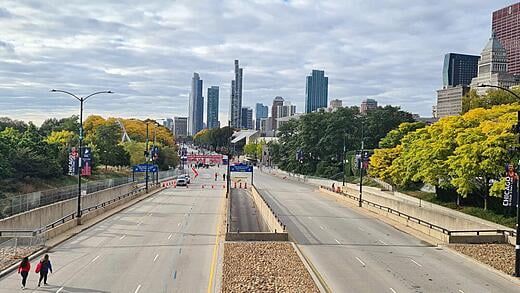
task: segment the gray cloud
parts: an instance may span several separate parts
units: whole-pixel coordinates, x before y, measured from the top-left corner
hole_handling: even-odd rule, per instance
[[[413,1],[397,0],[387,1],[367,0],[331,1],[293,0],[254,0],[100,1],[24,1],[6,0],[0,10],[0,25],[2,32],[0,43],[0,115],[39,122],[50,116],[60,117],[73,114],[78,106],[73,99],[49,93],[50,88],[65,89],[80,94],[109,89],[117,94],[95,97],[86,104],[86,114],[146,118],[154,118],[186,115],[190,81],[193,71],[199,72],[206,88],[212,85],[221,86],[220,121],[227,121],[230,81],[233,77],[233,60],[239,58],[244,69],[244,105],[253,106],[258,101],[269,105],[275,95],[282,95],[303,110],[306,77],[313,68],[324,69],[329,77],[329,97],[343,99],[346,104],[359,104],[363,98],[376,98],[383,104],[401,105],[403,109],[429,116],[441,81],[442,56],[448,52],[479,54],[490,33],[491,12],[509,4],[510,0],[484,1],[476,5],[472,0],[453,0],[449,4],[425,0]]]

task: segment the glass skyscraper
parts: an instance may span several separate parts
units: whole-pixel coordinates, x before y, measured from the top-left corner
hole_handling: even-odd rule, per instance
[[[235,60],[234,67],[234,73],[235,77],[231,84],[230,110],[230,114],[229,116],[230,122],[230,126],[234,128],[241,128],[241,124],[242,122],[241,118],[242,108],[242,85],[243,69],[239,67],[239,60]]]
[[[251,108],[247,107],[243,107],[241,110],[241,128],[246,129],[253,129],[253,111]]]
[[[219,126],[218,116],[219,112],[219,87],[217,86],[213,86],[207,89],[207,127],[208,129],[220,127]]]
[[[320,108],[326,108],[328,105],[328,77],[324,76],[324,71],[318,70],[312,70],[311,75],[306,78],[305,108],[305,113],[309,113],[314,111]]]
[[[445,89],[450,86],[452,87],[460,85],[467,85],[471,84],[472,79],[477,76],[478,72],[478,63],[480,56],[469,55],[453,53],[449,53],[445,55],[443,69],[443,84]]]
[[[268,106],[261,103],[256,103],[255,110],[255,118],[256,130],[259,130],[260,128],[260,122],[262,118],[267,118],[268,116]]]
[[[189,108],[188,131],[188,135],[194,135],[198,132],[203,129],[204,104],[203,95],[202,97],[203,82],[200,78],[199,73],[194,73],[191,84],[191,89],[189,99]]]

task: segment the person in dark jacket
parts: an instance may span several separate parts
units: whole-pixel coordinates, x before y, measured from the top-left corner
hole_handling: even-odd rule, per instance
[[[38,284],[38,286],[39,288],[43,279],[44,285],[48,285],[47,282],[47,276],[50,271],[52,274],[52,266],[47,253],[41,261],[40,259],[40,263],[38,265],[37,270],[39,269],[40,276]]]
[[[24,289],[25,289],[27,278],[31,267],[30,262],[28,257],[24,257],[21,262],[18,268],[18,273],[21,274],[22,278],[22,284],[21,288]]]

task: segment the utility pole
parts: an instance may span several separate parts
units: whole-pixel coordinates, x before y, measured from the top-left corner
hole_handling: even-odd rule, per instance
[[[96,92],[89,95],[85,97],[80,97],[74,94],[67,91],[61,90],[52,89],[51,92],[58,92],[66,94],[71,96],[77,99],[80,103],[80,116],[79,120],[80,124],[79,129],[79,147],[78,170],[78,186],[77,209],[77,223],[81,225],[81,218],[82,214],[81,207],[81,194],[82,188],[81,184],[82,172],[82,163],[83,165],[82,159],[83,155],[82,153],[83,131],[83,122],[82,124],[83,116],[83,103],[89,98],[95,95],[102,94],[112,94],[112,91],[106,91]]]
[[[146,168],[145,169],[145,188],[147,194],[148,192],[148,178],[149,160],[149,151],[148,147],[149,137],[148,131],[149,129],[148,120],[146,123],[146,138],[145,163]]]

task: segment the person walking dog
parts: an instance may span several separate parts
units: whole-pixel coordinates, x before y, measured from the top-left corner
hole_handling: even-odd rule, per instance
[[[27,278],[31,267],[30,262],[28,257],[24,257],[21,262],[18,268],[18,273],[21,274],[22,279],[21,286],[22,289],[25,289]]]
[[[49,255],[47,254],[46,254],[43,259],[39,262],[36,268],[36,273],[40,273],[40,277],[39,279],[38,286],[39,288],[43,279],[44,285],[48,285],[47,282],[47,277],[49,272],[53,273],[52,272],[52,267],[51,263],[49,259]]]

